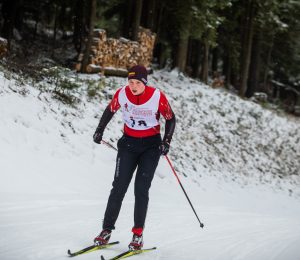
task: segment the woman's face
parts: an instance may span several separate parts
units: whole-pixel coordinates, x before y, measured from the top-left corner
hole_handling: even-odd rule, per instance
[[[133,95],[139,95],[143,93],[145,89],[145,85],[140,81],[136,79],[130,79],[129,82],[129,87]]]

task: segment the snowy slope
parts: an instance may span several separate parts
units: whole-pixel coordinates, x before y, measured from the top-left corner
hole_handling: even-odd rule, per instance
[[[300,259],[300,191],[299,187],[300,151],[300,141],[299,121],[278,116],[249,101],[244,101],[223,90],[216,90],[174,72],[157,71],[149,77],[150,85],[157,87],[166,94],[178,119],[177,127],[171,146],[170,157],[199,216],[206,226],[201,229],[166,160],[162,157],[152,185],[145,234],[145,247],[158,246],[158,250],[139,256],[140,259]],[[89,100],[84,94],[80,97],[83,101],[76,109],[62,104],[52,99],[49,93],[43,93],[38,99],[39,91],[27,82],[19,83],[15,76],[0,72],[0,171],[1,175],[0,190],[0,259],[66,259],[67,248],[75,251],[90,245],[95,237],[101,230],[101,224],[113,178],[116,152],[103,145],[93,144],[92,136],[102,113],[110,100],[105,98]],[[122,244],[106,250],[78,256],[82,259],[99,259],[101,252],[108,258],[124,251],[131,238],[131,228],[133,224],[133,189],[132,184],[125,198],[112,240],[119,240]],[[104,134],[104,139],[115,145],[122,132],[121,112],[119,110],[112,120]],[[126,79],[110,77],[102,93],[111,94],[127,83]],[[99,80],[99,75],[93,75],[94,80]],[[24,89],[31,91],[25,96]],[[82,93],[85,87],[83,82]]]

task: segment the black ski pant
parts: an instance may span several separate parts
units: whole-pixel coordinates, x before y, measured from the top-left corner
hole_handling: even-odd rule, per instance
[[[134,228],[144,228],[148,205],[149,197],[149,191],[154,174],[160,158],[161,135],[159,134],[147,137],[133,137],[125,134],[118,140],[118,153],[116,163],[116,167],[113,185],[109,198],[103,222],[103,229],[115,229],[115,223],[118,217],[121,208],[122,202],[136,168],[137,168],[134,189],[135,198],[134,217]]]

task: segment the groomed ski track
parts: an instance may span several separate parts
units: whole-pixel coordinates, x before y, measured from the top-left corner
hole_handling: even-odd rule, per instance
[[[63,116],[63,111],[80,114],[77,110],[73,110],[50,99],[52,106],[38,99],[39,91],[30,87],[30,95],[25,98],[11,91],[14,86],[0,75],[0,210],[0,260],[54,260],[68,259],[67,249],[75,252],[90,245],[101,230],[102,221],[114,174],[116,152],[104,145],[97,145],[92,142],[92,136],[99,119],[95,114],[101,114],[108,101],[102,101],[101,108],[96,107],[96,103],[86,103],[85,111],[70,121],[76,133],[68,126],[68,116]],[[280,185],[265,175],[266,179],[259,182],[258,175],[246,176],[237,172],[214,171],[202,166],[202,162],[195,162],[196,172],[181,165],[180,160],[170,160],[180,171],[179,177],[204,227],[202,230],[165,158],[161,158],[150,192],[150,201],[144,234],[145,248],[158,247],[154,251],[130,258],[148,260],[243,260],[300,260],[300,213],[299,186],[283,180]],[[102,253],[107,260],[125,251],[132,237],[134,199],[133,180],[126,195],[111,241],[120,241],[120,244],[109,248],[77,256],[81,260],[99,260]],[[121,115],[118,111],[104,134],[104,139],[116,146],[116,138],[121,137]],[[210,151],[202,143],[197,150],[205,155]],[[170,149],[181,149],[174,139]],[[200,142],[201,133],[195,135],[196,141]],[[188,79],[184,79],[183,83],[187,85]],[[204,92],[214,91],[207,88]],[[182,174],[186,170],[187,178]]]
[[[274,214],[240,211],[236,208],[228,208],[205,206],[199,206],[195,208],[205,222],[205,228],[201,230],[189,207],[185,205],[177,194],[180,204],[173,200],[168,203],[152,202],[150,206],[144,238],[146,247],[157,246],[157,250],[142,255],[133,257],[146,260],[155,259],[275,259],[299,259],[299,244],[300,240],[299,215],[294,217]],[[1,224],[0,228],[1,236],[0,245],[1,259],[66,259],[68,247],[74,251],[90,245],[94,238],[101,229],[101,214],[106,203],[104,200],[97,200],[88,196],[68,195],[52,195],[38,194],[33,195],[1,194]],[[130,229],[132,225],[133,205],[132,201],[128,200],[124,203],[116,229],[113,233],[112,240],[120,240],[120,244],[113,247],[81,255],[76,257],[82,259],[99,259],[101,253],[108,259],[125,251],[131,238]]]

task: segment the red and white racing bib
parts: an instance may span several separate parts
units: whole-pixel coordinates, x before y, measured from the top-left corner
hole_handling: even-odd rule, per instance
[[[136,105],[130,102],[126,95],[125,88],[127,87],[123,87],[119,93],[118,101],[123,111],[123,120],[127,127],[136,130],[146,130],[153,127],[159,125],[159,114],[158,112],[160,96],[160,92],[157,88],[154,92],[151,98],[145,103],[141,105]]]

